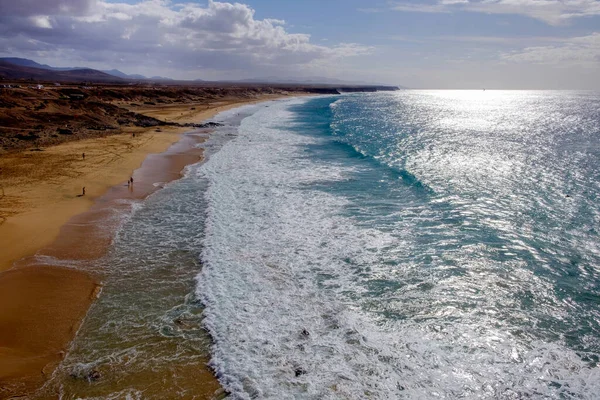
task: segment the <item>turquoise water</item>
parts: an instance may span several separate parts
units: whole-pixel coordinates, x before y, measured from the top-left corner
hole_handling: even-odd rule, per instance
[[[169,393],[195,399],[194,372],[208,359],[221,383],[234,399],[595,399],[600,392],[600,243],[598,239],[600,176],[600,94],[591,92],[511,91],[401,91],[286,100],[221,113],[216,119],[225,123],[206,144],[208,160],[187,169],[186,177],[134,206],[135,212],[124,221],[110,254],[97,265],[107,276],[102,297],[92,309],[60,371],[57,386],[67,398],[167,398]],[[103,372],[99,382],[83,382],[74,378],[95,369]],[[210,332],[211,342],[199,326]]]

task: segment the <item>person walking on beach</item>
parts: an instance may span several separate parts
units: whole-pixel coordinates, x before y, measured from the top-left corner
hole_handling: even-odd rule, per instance
[[[134,183],[133,177],[130,177],[129,183],[132,187],[133,185],[133,181]]]
[[[84,186],[82,189],[82,196],[85,196],[86,192],[86,188]]]
[[[82,153],[82,159],[85,160],[85,153]]]

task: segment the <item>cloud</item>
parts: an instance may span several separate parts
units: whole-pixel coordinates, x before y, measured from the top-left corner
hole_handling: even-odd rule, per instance
[[[397,11],[411,12],[430,13],[450,13],[453,9],[448,8],[446,4],[440,2],[440,3],[431,4],[423,3],[394,3],[393,9]]]
[[[0,9],[3,16],[20,16],[43,15],[57,15],[61,14],[70,15],[77,15],[87,13],[96,4],[96,0],[9,0],[0,0]]]
[[[600,33],[596,32],[591,35],[566,39],[560,43],[553,45],[528,47],[520,50],[502,54],[501,58],[504,60],[519,63],[542,64],[564,67],[580,66],[581,67],[596,68],[600,67]]]
[[[371,48],[351,43],[325,46],[312,43],[309,34],[287,32],[284,21],[276,19],[256,19],[254,10],[245,4],[210,1],[205,8],[193,2],[180,4],[165,0],[145,0],[136,4],[116,3],[99,0],[25,0],[17,6],[15,1],[0,0],[3,12],[0,16],[0,47],[4,52],[38,57],[47,55],[52,48],[55,54],[84,61],[92,61],[110,66],[130,65],[135,66],[143,65],[194,71],[201,69],[230,70],[258,70],[262,67],[281,68],[298,68],[316,63],[321,64],[339,59],[368,53]]]
[[[399,2],[393,3],[392,8],[398,11],[434,13],[444,13],[460,11],[494,14],[509,14],[522,15],[543,21],[552,25],[560,25],[574,18],[600,15],[600,1],[596,0],[439,0],[433,3],[417,3]]]
[[[29,19],[35,27],[47,29],[51,29],[52,28],[52,24],[49,17],[47,16],[31,16],[33,17],[29,17]]]

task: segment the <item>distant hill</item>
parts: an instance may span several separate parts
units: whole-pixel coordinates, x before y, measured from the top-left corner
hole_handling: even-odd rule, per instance
[[[127,74],[122,72],[122,71],[116,69],[112,69],[110,70],[102,70],[100,71],[113,76],[114,76],[125,79],[138,79],[143,80],[148,78],[143,75],[135,74]]]
[[[13,69],[3,66],[4,76],[0,71],[0,76],[16,79],[20,77],[48,80],[62,81],[67,80],[86,80],[109,81],[128,80],[175,81],[169,77],[155,76],[149,78],[139,74],[128,74],[116,69],[104,70],[100,71],[88,68],[76,67],[53,67],[45,64],[41,64],[29,59],[11,57],[7,58],[0,58],[0,63],[9,63]],[[350,81],[318,76],[302,77],[284,77],[271,76],[267,77],[238,80],[229,80],[212,82],[215,83],[264,84],[289,85],[317,85],[352,87],[393,87],[385,84],[360,81]],[[23,70],[18,71],[13,68],[13,67],[31,68],[48,72],[44,75],[41,71]],[[193,82],[210,84],[211,82],[196,78]],[[407,89],[402,86],[393,86],[399,89]],[[52,76],[51,72],[60,73]],[[182,83],[187,81],[177,81]]]
[[[6,58],[0,58],[0,61],[8,62],[12,64],[25,67],[29,67],[36,68],[53,71],[67,71],[86,70],[91,68],[81,67],[53,67],[46,64],[41,64],[29,59],[20,58],[12,57]],[[116,77],[124,79],[141,80],[149,79],[143,75],[135,74],[129,75],[122,72],[116,69],[112,69],[110,70],[101,70],[100,72]],[[169,79],[167,78],[161,78],[164,79]]]
[[[20,58],[9,57],[7,58],[0,58],[0,61],[8,62],[9,63],[20,66],[37,68],[51,70],[54,68],[52,67],[44,64],[40,64],[32,60]]]
[[[15,65],[54,71],[66,71],[85,70],[90,68],[80,67],[53,67],[45,64],[41,64],[29,59],[11,57],[7,58],[0,58],[0,61],[8,62]],[[116,77],[127,80],[144,80],[167,81],[173,81],[173,79],[168,77],[156,76],[149,78],[143,75],[137,74],[128,74],[116,69],[109,70],[100,70],[100,72]]]
[[[19,58],[12,58],[0,58],[0,61],[4,61],[13,64],[25,67],[29,67],[42,69],[56,71],[67,71],[79,69],[87,69],[83,67],[54,67],[44,64],[40,64],[34,61],[29,59]]]
[[[45,68],[30,67],[16,64],[0,60],[0,77],[7,79],[31,79],[47,81],[56,81],[60,82],[73,81],[86,81],[109,82],[115,82],[120,81],[123,79],[99,71],[87,68],[68,70],[53,70]]]
[[[130,75],[126,75],[128,79],[133,79],[142,80],[149,79],[145,76],[140,74],[128,74]]]
[[[100,71],[110,75],[122,78],[127,78],[128,76],[128,75],[116,69],[111,69],[113,70],[104,70]]]

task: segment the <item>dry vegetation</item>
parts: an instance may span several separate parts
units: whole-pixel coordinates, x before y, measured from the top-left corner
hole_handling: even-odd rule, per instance
[[[197,108],[210,108],[230,102],[234,99],[238,101],[249,100],[269,94],[289,94],[291,89],[264,87],[226,87],[222,88],[200,87],[93,86],[55,86],[38,89],[22,86],[17,88],[0,88],[0,153],[11,152],[28,149],[35,150],[44,147],[78,139],[98,137],[121,133],[125,127],[147,127],[173,125],[178,125],[178,121],[153,118],[147,115],[162,116],[158,111],[176,107],[182,110],[181,117],[185,116],[185,111],[192,111]]]

